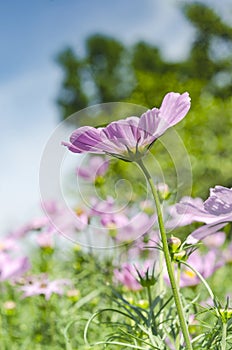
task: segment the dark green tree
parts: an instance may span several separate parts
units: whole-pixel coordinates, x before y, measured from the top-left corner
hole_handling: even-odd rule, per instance
[[[205,82],[206,89],[216,96],[226,98],[230,95],[232,87],[232,27],[223,22],[219,16],[212,9],[201,3],[197,2],[196,3],[185,5],[183,9],[186,17],[195,28],[196,30],[196,36],[191,49],[189,57],[183,66],[186,75],[190,78],[196,78]]]
[[[183,139],[191,158],[194,178],[194,193],[207,196],[208,187],[217,184],[232,186],[230,154],[232,154],[231,134],[232,86],[232,28],[221,19],[212,8],[198,2],[185,4],[182,8],[183,14],[195,29],[195,37],[186,60],[177,62],[169,62],[162,56],[158,47],[141,41],[128,48],[116,39],[100,34],[90,36],[86,41],[86,48],[83,58],[71,49],[66,49],[58,55],[58,62],[64,73],[63,81],[58,100],[63,119],[85,107],[98,103],[120,101],[130,102],[148,107],[159,106],[164,95],[170,91],[189,92],[192,99],[192,107],[188,116],[181,124],[176,127]],[[156,156],[165,174],[169,174],[170,162],[160,146],[156,145]],[[86,118],[77,121],[77,125],[88,124],[96,125],[106,122],[102,116],[98,119]],[[120,171],[124,171],[127,165],[123,164]]]
[[[88,98],[84,90],[82,77],[84,66],[84,64],[82,60],[78,58],[78,57],[71,48],[68,48],[63,51],[57,56],[57,61],[60,66],[62,66],[64,73],[64,78],[63,80],[59,98],[57,99],[57,103],[61,109],[62,116],[64,118],[70,115],[76,111],[85,108],[88,104]]]
[[[162,57],[158,48],[145,42],[138,42],[134,46],[127,48],[116,39],[103,35],[98,34],[90,36],[86,41],[85,57],[80,57],[71,49],[67,49],[59,54],[57,60],[64,73],[64,79],[57,103],[60,107],[63,118],[87,106],[98,103],[128,100],[135,103],[142,103],[151,106],[159,102],[164,93],[176,85],[180,90],[188,88],[192,95],[197,98],[201,93],[206,91],[215,96],[226,98],[232,94],[232,27],[224,23],[214,10],[201,3],[184,4],[183,12],[188,21],[196,28],[195,37],[187,60],[174,63],[168,62]],[[147,87],[152,88],[156,93],[156,100],[152,95],[150,99]]]

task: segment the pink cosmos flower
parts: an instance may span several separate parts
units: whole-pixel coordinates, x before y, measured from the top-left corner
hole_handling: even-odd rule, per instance
[[[49,218],[48,225],[44,227],[44,231],[64,234],[66,236],[70,237],[75,235],[77,231],[82,231],[88,224],[88,220],[89,216],[85,209],[79,206],[73,209],[73,210],[67,207],[60,203],[56,202],[49,202],[51,203],[46,203],[43,206],[44,209]]]
[[[226,188],[222,186],[218,186],[210,189],[210,195],[208,199],[204,202],[195,204],[189,201],[181,203],[177,205],[177,211],[179,214],[183,214],[189,218],[190,218],[192,222],[195,221],[203,222],[207,224],[216,224],[228,222],[232,221],[232,189]]]
[[[151,217],[144,213],[145,212],[140,212],[132,218],[130,218],[129,222],[126,224],[120,227],[117,232],[116,239],[119,242],[131,242],[137,239],[146,233],[150,232],[156,221],[157,217],[156,215],[151,216]]]
[[[140,263],[136,263],[134,264],[130,262],[123,263],[121,267],[117,269],[114,270],[114,273],[115,281],[120,283],[125,286],[128,290],[136,291],[142,289],[142,285],[139,282],[139,278],[138,271],[142,278],[146,278],[147,271],[149,276],[153,274],[154,261],[147,260]]]
[[[96,198],[92,198],[92,202],[91,215],[99,217],[101,225],[105,228],[109,230],[110,236],[114,238],[118,243],[125,243],[131,242],[140,237],[144,234],[150,231],[152,227],[156,221],[156,214],[150,216],[143,212],[137,213],[134,207],[124,207],[120,208],[112,197],[108,196],[105,201],[100,201]]]
[[[220,231],[218,232],[217,232],[212,235],[208,235],[202,240],[205,245],[209,248],[220,248],[224,244],[226,237],[226,236],[225,232],[221,231]]]
[[[210,189],[210,195],[208,199],[204,202],[198,202],[197,205],[191,201],[182,202],[176,205],[177,212],[184,217],[185,222],[190,223],[196,221],[205,223],[206,225],[201,227],[193,232],[187,239],[187,243],[193,244],[204,238],[209,235],[215,233],[227,224],[227,223],[232,221],[232,189],[227,188],[222,186],[218,186]]]
[[[53,248],[54,246],[54,235],[55,231],[52,227],[48,227],[46,230],[40,233],[36,236],[36,240],[38,244],[41,248]]]
[[[203,208],[203,200],[200,198],[194,198],[187,196],[186,196],[181,199],[179,203],[172,205],[167,208],[167,211],[170,217],[166,224],[167,229],[168,228],[174,228],[188,225],[195,221],[195,217],[193,213],[188,211],[186,208],[186,203],[189,206],[197,208]]]
[[[108,214],[106,213],[101,216],[101,224],[105,227],[111,228],[115,228],[115,229],[123,227],[129,224],[130,220],[129,219],[126,215],[122,213]]]
[[[108,161],[100,156],[94,156],[89,159],[88,164],[85,165],[87,166],[81,166],[77,168],[77,175],[85,180],[94,182],[98,177],[103,176],[106,172],[109,166],[109,161]]]
[[[19,277],[29,269],[30,267],[29,261],[27,257],[17,257],[13,258],[8,254],[4,253],[0,253],[0,281],[10,280],[14,280]]]
[[[200,240],[204,240],[205,238],[215,234],[224,227],[227,223],[220,223],[218,224],[204,225],[199,228],[195,230],[188,236],[186,240],[186,244],[195,244],[199,242]]]
[[[230,243],[226,248],[225,250],[224,248],[223,255],[224,256],[226,263],[227,263],[231,264],[232,262],[232,243]]]
[[[48,217],[44,216],[45,217],[42,217],[34,219],[30,222],[20,227],[12,232],[11,235],[12,238],[19,238],[24,237],[27,233],[31,231],[35,231],[40,230],[48,224],[49,224],[49,220]]]
[[[65,279],[59,279],[51,281],[50,281],[46,275],[38,275],[40,276],[35,276],[31,277],[28,281],[28,284],[26,284],[20,287],[20,290],[24,292],[23,297],[23,298],[28,297],[30,297],[36,295],[44,295],[46,300],[49,300],[52,294],[56,294],[61,295],[64,293],[64,286],[72,284],[69,280]]]
[[[192,266],[196,270],[205,278],[209,277],[218,269],[224,265],[224,259],[220,255],[220,251],[216,249],[212,249],[207,253],[203,255],[197,250],[192,253],[188,259],[188,264]],[[182,264],[180,280],[180,287],[193,286],[201,283],[199,277],[190,269]]]
[[[142,287],[140,283],[138,281],[136,277],[138,277],[135,267],[130,263],[124,263],[121,268],[117,269],[114,270],[114,273],[115,281],[118,282],[123,285],[129,290],[136,291],[140,290]]]
[[[225,264],[225,260],[222,255],[221,251],[217,249],[213,249],[205,254],[203,254],[196,250],[190,255],[187,261],[190,266],[191,266],[202,275],[205,279],[211,276],[214,272]],[[182,264],[181,267],[180,283],[180,287],[195,286],[202,282],[196,274],[195,274],[193,270]],[[166,283],[170,284],[168,276],[166,269],[165,268],[164,276]]]
[[[7,252],[17,250],[19,249],[18,243],[16,239],[10,235],[0,238],[0,253],[3,252]]]
[[[92,197],[91,200],[91,215],[102,216],[107,214],[108,215],[114,215],[114,214],[119,212],[119,210],[116,205],[114,198],[110,196],[106,196],[108,197],[104,200],[98,200],[100,199],[96,197]]]
[[[127,215],[127,210],[124,209],[126,208],[118,208],[117,204],[113,198],[109,196],[107,196],[106,200],[103,200],[99,201],[99,199],[95,197],[91,198],[91,206],[90,215],[94,217],[98,217],[100,218],[100,222],[103,227],[110,229],[117,229],[126,225],[130,222],[130,221]]]
[[[119,120],[111,123],[105,127],[97,128],[86,126],[76,129],[72,134],[70,138],[70,142],[63,142],[62,144],[68,147],[69,150],[75,153],[88,153],[107,154],[126,161],[135,161],[142,157],[153,143],[168,129],[176,124],[184,118],[190,108],[190,101],[189,94],[186,92],[180,95],[179,93],[170,92],[165,96],[161,105],[160,109],[154,108],[145,112],[140,118],[138,117],[132,116],[123,120]]]

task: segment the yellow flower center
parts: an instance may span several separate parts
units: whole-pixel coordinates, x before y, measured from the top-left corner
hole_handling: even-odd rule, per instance
[[[189,270],[184,270],[184,272],[183,270],[184,274],[191,278],[197,277],[196,276],[196,275],[193,271]]]
[[[81,207],[77,207],[75,210],[75,212],[77,216],[81,216],[84,212],[82,208]]]

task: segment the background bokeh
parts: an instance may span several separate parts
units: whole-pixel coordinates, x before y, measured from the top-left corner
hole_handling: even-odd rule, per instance
[[[231,130],[232,50],[232,6],[230,0],[216,1],[205,0],[200,3],[189,1],[159,1],[145,0],[109,2],[105,0],[93,1],[84,1],[44,0],[33,3],[29,0],[15,1],[11,0],[0,4],[1,61],[0,84],[0,95],[2,146],[0,150],[1,160],[0,205],[1,209],[0,226],[2,231],[15,227],[31,216],[37,209],[40,197],[38,181],[40,158],[47,140],[56,126],[62,119],[84,107],[97,103],[119,101],[136,103],[148,107],[159,106],[163,96],[168,91],[189,91],[192,98],[192,109],[188,116],[177,128],[190,155],[193,171],[193,195],[207,196],[209,187],[218,184],[232,186],[230,155],[232,150],[231,139]]]

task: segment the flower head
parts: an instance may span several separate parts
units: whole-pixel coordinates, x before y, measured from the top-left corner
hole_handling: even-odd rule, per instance
[[[36,295],[44,295],[45,299],[49,300],[52,294],[56,294],[61,295],[64,293],[64,286],[69,285],[71,285],[70,280],[64,279],[59,279],[51,281],[50,281],[46,275],[41,275],[37,276],[32,276],[28,283],[24,285],[19,289],[24,292],[23,297],[30,297]]]
[[[206,279],[213,275],[216,270],[217,270],[225,264],[225,261],[219,249],[213,249],[207,252],[208,253],[203,254],[196,250],[188,257],[188,264],[193,267],[193,269],[197,271]],[[193,270],[183,264],[181,266],[180,283],[180,287],[194,286],[200,284],[201,280]],[[165,268],[164,275],[165,281],[169,284],[168,274]]]
[[[70,142],[63,142],[62,144],[68,147],[69,150],[75,153],[86,153],[109,154],[117,158],[127,161],[135,161],[142,157],[153,143],[168,129],[176,124],[185,117],[190,107],[190,101],[189,94],[186,92],[182,94],[172,92],[167,94],[164,98],[160,108],[154,108],[145,112],[140,118],[138,117],[132,116],[123,120],[119,120],[111,123],[105,127],[96,128],[88,126],[80,127],[73,132],[70,138]]]
[[[141,289],[142,287],[140,283],[138,282],[137,277],[137,273],[135,267],[130,263],[124,263],[118,270],[118,268],[114,270],[114,275],[115,281],[120,283],[124,286],[129,290],[136,291]]]
[[[142,263],[137,263],[133,264],[132,262],[127,262],[123,263],[121,267],[114,270],[114,275],[115,281],[120,283],[129,290],[136,291],[141,289],[144,284],[149,283],[155,284],[154,271],[154,262],[152,261],[146,260]]]
[[[50,226],[44,231],[40,233],[36,236],[36,240],[38,244],[41,248],[54,248],[54,236],[55,230]]]
[[[14,280],[24,274],[30,267],[29,261],[27,257],[17,257],[13,258],[8,254],[4,253],[0,253],[0,282],[7,280],[13,281]]]
[[[193,203],[193,201],[187,201],[177,205],[177,210],[179,214],[183,214],[190,218],[190,222],[196,221],[203,222],[207,224],[217,224],[225,222],[229,222],[232,221],[232,189],[227,188],[222,186],[216,186],[210,189],[210,195],[208,199],[204,202],[200,203]]]
[[[188,260],[188,263],[196,269],[205,279],[211,276],[218,269],[224,265],[224,261],[225,260],[220,257],[220,253],[221,252],[216,249],[214,249],[210,251],[203,255],[198,252],[200,251],[194,251],[190,256]],[[201,282],[198,276],[190,269],[188,267],[182,266],[182,269],[180,279],[180,286],[183,287],[196,285],[200,283]]]
[[[184,216],[185,220],[188,224],[195,221],[202,222],[208,224],[199,228],[193,232],[191,234],[187,239],[187,243],[193,244],[209,235],[213,234],[217,232],[224,227],[227,223],[232,221],[232,189],[227,188],[222,186],[216,186],[210,189],[210,195],[208,199],[204,202],[195,204],[193,201],[183,201],[176,205],[176,209],[179,215]]]
[[[87,165],[85,166],[79,166],[77,169],[77,175],[85,180],[94,182],[97,178],[103,176],[106,172],[109,166],[109,161],[105,159],[100,156],[95,156],[91,158],[90,158]]]

